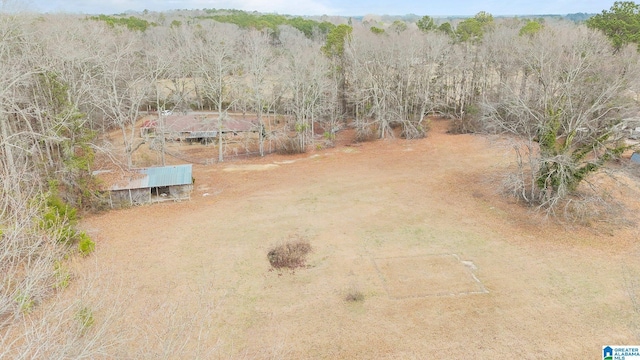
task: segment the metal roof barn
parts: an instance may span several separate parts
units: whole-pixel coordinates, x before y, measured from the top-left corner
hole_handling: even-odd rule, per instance
[[[130,180],[127,184],[122,185],[118,184],[114,184],[110,190],[118,190],[135,189],[157,187],[163,187],[181,185],[188,185],[192,183],[192,164],[186,164],[184,165],[145,168],[134,170],[136,173],[140,174],[140,177]]]
[[[192,166],[191,164],[182,165],[146,168],[133,170],[129,172],[122,178],[111,185],[109,193],[109,203],[112,208],[116,208],[168,201],[173,201],[188,200],[193,189]]]

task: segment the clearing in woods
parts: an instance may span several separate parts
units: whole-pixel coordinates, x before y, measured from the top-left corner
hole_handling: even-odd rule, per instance
[[[343,146],[295,156],[274,155],[230,163],[194,166],[195,186],[191,201],[130,208],[85,218],[82,225],[97,242],[95,256],[78,264],[80,271],[102,274],[95,289],[104,301],[119,301],[117,319],[109,330],[114,334],[127,333],[121,355],[217,358],[340,359],[507,358],[598,358],[605,344],[640,344],[640,301],[638,228],[634,226],[619,230],[595,222],[591,227],[568,229],[533,215],[525,208],[496,194],[496,174],[509,159],[506,148],[483,136],[447,135],[445,120],[434,120],[428,138],[414,141],[392,140],[365,143],[357,147]],[[289,272],[269,271],[268,250],[294,234],[309,240],[313,248],[305,268]],[[355,301],[346,301],[354,290],[364,296]]]

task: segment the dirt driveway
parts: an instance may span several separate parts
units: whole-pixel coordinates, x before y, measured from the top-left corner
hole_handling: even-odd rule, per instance
[[[427,138],[414,141],[394,140],[346,146],[295,156],[279,156],[215,165],[194,167],[195,187],[192,200],[115,211],[86,219],[82,224],[98,243],[95,255],[81,264],[82,271],[106,274],[98,288],[104,300],[123,303],[110,332],[128,334],[122,355],[137,357],[287,359],[423,359],[427,358],[482,359],[599,358],[603,344],[640,344],[640,311],[631,300],[640,301],[638,228],[613,231],[594,228],[568,230],[532,215],[522,207],[496,195],[495,174],[508,159],[503,148],[483,136],[446,134],[446,121],[436,119]],[[271,271],[266,255],[271,247],[293,235],[307,238],[314,247],[306,268],[292,273]],[[362,302],[345,300],[354,291],[364,294]]]

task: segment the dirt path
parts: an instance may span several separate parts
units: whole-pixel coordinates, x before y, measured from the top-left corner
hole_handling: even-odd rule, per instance
[[[438,119],[426,139],[381,141],[356,147],[340,146],[320,152],[287,157],[275,156],[242,162],[194,167],[195,189],[191,202],[162,204],[111,212],[84,220],[83,225],[98,242],[95,257],[81,266],[108,274],[103,297],[124,300],[120,320],[111,331],[134,331],[130,347],[121,350],[131,356],[164,352],[180,358],[201,354],[204,358],[369,359],[478,358],[597,358],[604,344],[640,344],[640,309],[634,309],[629,291],[640,294],[637,228],[605,234],[591,229],[568,230],[535,217],[520,206],[497,196],[494,174],[506,160],[504,150],[482,136],[446,134],[446,122]],[[269,270],[268,249],[293,234],[308,238],[314,249],[307,269],[281,274]],[[365,295],[362,302],[347,302],[346,295],[356,290]],[[185,347],[170,345],[183,339]]]

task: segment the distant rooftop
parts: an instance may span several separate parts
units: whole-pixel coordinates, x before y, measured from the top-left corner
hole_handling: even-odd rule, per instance
[[[218,130],[218,117],[217,113],[189,113],[187,114],[175,114],[166,116],[164,120],[165,126],[168,131],[183,132],[196,132]],[[222,123],[222,132],[238,132],[249,131],[253,129],[257,126],[257,119],[249,120],[240,120],[226,118]]]

